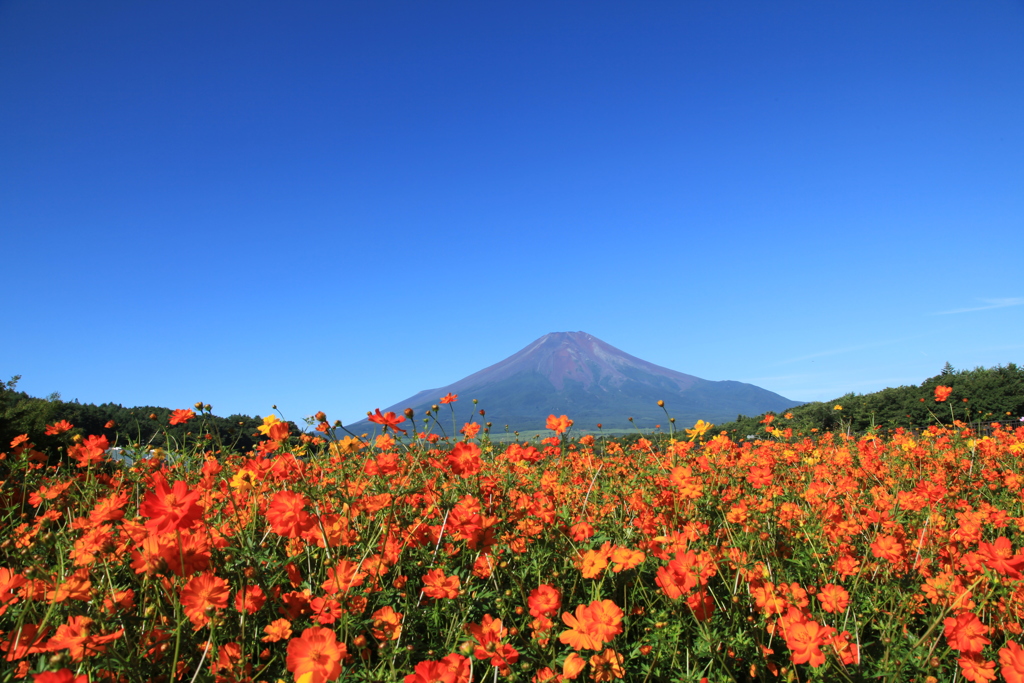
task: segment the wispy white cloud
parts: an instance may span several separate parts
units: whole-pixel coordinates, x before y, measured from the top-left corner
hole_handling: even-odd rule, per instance
[[[746,378],[739,381],[751,383],[775,381],[788,381],[810,377],[814,375],[807,373],[800,373],[798,374],[783,375]]]
[[[771,365],[776,366],[824,357],[859,351],[886,346],[902,342],[914,338],[902,338],[889,340],[867,344],[840,348],[823,351],[777,362]]]
[[[966,308],[955,309],[933,313],[933,315],[945,315],[956,314],[1001,308],[1024,305],[1024,298],[1020,297],[1012,298],[980,299],[986,304],[981,306]]]
[[[914,386],[919,383],[919,379],[907,377],[888,377],[890,378],[867,380],[847,383],[830,387],[817,386],[813,387],[787,389],[785,395],[795,400],[818,401],[830,401],[851,392],[858,393],[872,393],[889,387]]]

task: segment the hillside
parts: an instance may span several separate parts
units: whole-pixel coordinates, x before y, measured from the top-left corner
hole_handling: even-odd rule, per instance
[[[940,373],[923,381],[920,385],[891,388],[868,394],[849,393],[830,401],[808,403],[788,410],[772,426],[778,428],[792,428],[796,434],[842,430],[861,434],[873,428],[892,429],[899,427],[919,429],[940,423],[949,424],[956,420],[966,423],[985,424],[995,421],[1018,421],[1024,413],[1024,369],[1012,363],[987,369],[956,370],[947,364]],[[767,411],[754,416],[741,415],[736,419],[716,426],[716,431],[722,430],[741,435],[764,434],[766,412],[778,415],[778,411]],[[939,386],[952,387],[952,392],[944,402],[935,401],[935,388]]]

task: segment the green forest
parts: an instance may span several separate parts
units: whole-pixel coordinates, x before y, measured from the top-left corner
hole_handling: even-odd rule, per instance
[[[716,426],[715,432],[726,431],[734,438],[750,435],[765,436],[766,429],[792,429],[794,434],[808,434],[840,431],[860,434],[875,430],[892,430],[898,428],[920,430],[936,424],[952,424],[956,421],[981,429],[993,422],[1017,422],[1024,413],[1024,369],[1012,363],[987,369],[956,370],[948,362],[940,373],[923,381],[920,385],[891,388],[868,394],[849,393],[830,401],[808,403],[792,409],[781,415],[763,414],[755,417],[739,416],[732,422]],[[951,387],[952,391],[944,402],[936,401],[935,389],[940,386]]]
[[[62,401],[58,393],[38,399],[16,389],[20,375],[6,382],[0,381],[0,449],[4,448],[19,434],[29,434],[38,449],[51,453],[66,442],[66,436],[48,436],[44,434],[46,426],[65,419],[75,426],[70,435],[105,435],[112,445],[169,448],[181,443],[191,434],[209,434],[215,448],[227,447],[244,452],[252,449],[258,438],[257,427],[262,424],[261,419],[243,415],[220,417],[211,414],[208,408],[186,424],[169,426],[170,408],[150,406],[125,407],[119,404],[105,403],[98,405]],[[291,425],[292,433],[297,432],[295,426]]]

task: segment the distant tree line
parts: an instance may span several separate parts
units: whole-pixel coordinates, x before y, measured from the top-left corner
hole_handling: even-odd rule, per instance
[[[901,386],[863,395],[849,393],[830,401],[808,403],[775,416],[765,423],[767,413],[754,417],[739,415],[735,421],[716,426],[715,433],[725,430],[734,438],[749,435],[765,436],[765,428],[792,429],[794,434],[836,431],[863,433],[873,429],[894,429],[898,427],[917,430],[940,424],[951,424],[956,420],[979,428],[994,422],[1017,421],[1024,413],[1024,369],[1012,363],[1002,366],[957,371],[948,362],[939,374],[927,379],[918,386]],[[952,391],[944,402],[935,402],[935,388],[939,386],[951,387]]]
[[[49,436],[44,434],[47,426],[65,420],[75,426],[70,435],[105,435],[112,445],[132,445],[167,448],[209,433],[215,445],[243,452],[251,450],[259,439],[256,428],[263,423],[255,418],[243,415],[220,417],[207,413],[199,414],[186,424],[169,425],[170,408],[151,406],[126,407],[119,404],[105,403],[98,405],[63,401],[57,393],[44,398],[32,397],[16,388],[20,375],[6,382],[0,381],[0,452],[6,451],[13,438],[26,433],[41,451],[53,453],[67,441],[67,435]],[[291,424],[292,434],[297,433],[295,426]]]

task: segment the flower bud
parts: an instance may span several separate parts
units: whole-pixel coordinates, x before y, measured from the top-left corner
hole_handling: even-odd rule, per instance
[[[314,416],[315,420],[318,422],[322,422],[326,421],[326,414],[322,411],[318,411]]]
[[[404,410],[404,414],[406,418],[411,419],[414,417],[414,410],[411,408],[407,408]]]

